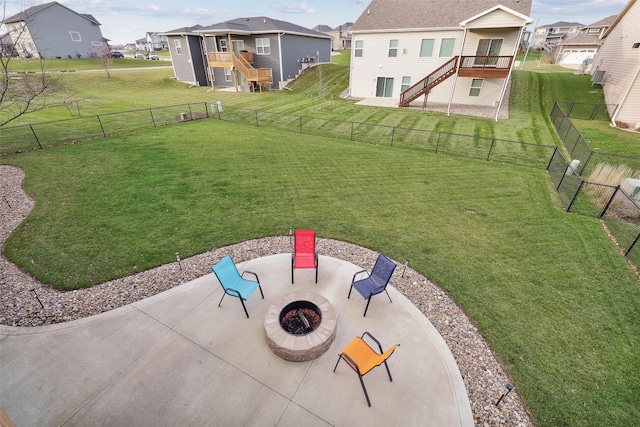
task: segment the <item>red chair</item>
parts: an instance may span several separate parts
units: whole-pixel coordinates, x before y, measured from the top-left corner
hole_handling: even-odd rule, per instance
[[[294,248],[291,259],[291,263],[292,283],[294,283],[294,270],[304,268],[314,268],[316,273],[315,278],[315,283],[317,283],[318,275],[318,255],[315,249],[315,230],[296,230],[294,236]]]

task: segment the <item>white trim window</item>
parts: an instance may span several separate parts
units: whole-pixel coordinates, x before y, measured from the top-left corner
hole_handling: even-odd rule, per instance
[[[376,97],[392,98],[392,96],[394,79],[390,77],[378,77],[377,80],[376,93]]]
[[[430,39],[422,39],[421,42],[420,52],[419,56],[422,57],[432,57],[433,55],[433,49],[435,41],[436,40],[432,38]]]
[[[256,43],[256,53],[259,55],[270,55],[270,39],[268,38],[257,38],[255,39]]]
[[[102,47],[103,45],[104,44],[100,41],[92,41],[92,47]]]
[[[81,42],[82,40],[80,33],[76,31],[70,31],[69,33],[72,41],[77,42]]]
[[[182,44],[180,39],[174,39],[174,44],[177,56],[178,55],[182,55],[183,53]]]
[[[402,77],[401,92],[402,92],[406,91],[411,85],[411,76],[404,76]]]
[[[389,57],[397,57],[398,47],[398,39],[391,39],[389,42],[388,58]]]
[[[224,71],[225,79],[226,82],[232,82],[232,68],[230,67],[224,67]]]
[[[220,40],[219,38],[220,52],[228,52],[228,44],[226,39],[222,38]]]
[[[357,57],[362,57],[363,55],[363,40],[357,40],[355,41],[355,45],[354,56]]]
[[[470,96],[479,97],[480,95],[484,80],[485,79],[475,79],[475,77],[472,81],[470,90],[469,95]]]
[[[439,53],[439,57],[453,57],[453,53],[455,45],[456,39],[454,38],[443,38],[441,41],[440,49]]]

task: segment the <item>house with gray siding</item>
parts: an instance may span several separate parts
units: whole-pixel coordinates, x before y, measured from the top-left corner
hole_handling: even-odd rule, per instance
[[[190,27],[184,27],[176,29],[163,33],[167,40],[167,44],[171,55],[175,78],[181,82],[188,83],[195,86],[205,86],[209,85],[208,67],[206,60],[203,37],[195,31],[200,30],[205,27],[199,25],[195,25]]]
[[[91,15],[78,13],[57,2],[51,2],[29,8],[5,19],[4,23],[13,42],[17,54],[22,57],[42,58],[46,59],[59,58],[84,58],[106,54],[109,50],[107,40],[103,38],[100,27],[100,23]]]
[[[533,21],[529,17],[532,0],[477,0],[450,2],[438,0],[373,0],[351,28],[352,37],[349,94],[355,98],[387,98],[400,107],[415,105],[425,107],[427,102],[448,105],[468,105],[496,108],[496,119],[505,95],[525,27]]]
[[[330,62],[331,50],[331,36],[291,23],[261,16],[234,19],[191,31],[202,36],[202,50],[190,49],[189,55],[178,55],[175,45],[175,32],[164,33],[170,40],[169,45],[174,68],[182,73],[183,68],[194,67],[192,77],[197,75],[202,71],[197,69],[203,61],[206,65],[207,84],[213,87],[234,87],[238,90],[261,90],[265,87],[282,89],[288,81],[297,77],[301,71],[311,63]],[[188,82],[200,85],[204,84],[199,78]]]

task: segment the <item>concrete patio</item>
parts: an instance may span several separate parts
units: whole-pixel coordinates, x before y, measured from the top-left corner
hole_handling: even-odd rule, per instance
[[[393,287],[388,288],[393,304],[383,294],[373,298],[366,317],[362,316],[366,302],[357,292],[347,299],[351,278],[356,271],[373,266],[357,266],[335,258],[320,256],[318,285],[314,283],[314,270],[296,270],[296,284],[291,284],[289,253],[254,259],[238,265],[239,270],[255,271],[261,279],[265,300],[257,290],[246,303],[250,318],[246,318],[239,301],[229,296],[217,307],[223,292],[213,273],[155,296],[103,314],[66,323],[30,328],[0,327],[0,405],[17,426],[225,425],[324,426],[334,425],[473,426],[472,414],[462,378],[448,347],[425,316]],[[338,323],[335,341],[326,353],[309,362],[288,362],[279,358],[267,346],[263,323],[270,301],[292,291],[311,291],[323,295],[335,308]],[[339,349],[367,330],[380,340],[385,349],[395,343],[402,344],[388,361],[393,383],[382,366],[363,377],[373,406],[368,407],[356,374],[343,361],[333,373]]]

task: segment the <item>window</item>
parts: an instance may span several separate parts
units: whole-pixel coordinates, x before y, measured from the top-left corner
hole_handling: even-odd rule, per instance
[[[221,39],[219,40],[220,48],[220,52],[228,52],[228,44],[226,39]]]
[[[356,40],[355,43],[355,52],[354,56],[357,57],[362,57],[363,55],[363,41],[361,40]]]
[[[502,43],[502,39],[480,39],[478,42],[478,46],[476,52],[476,57],[473,65],[479,66],[484,65],[489,65],[496,66],[498,58],[496,58],[500,53]],[[487,58],[488,55],[491,58]]]
[[[455,38],[443,38],[441,42],[440,50],[439,53],[439,57],[452,57],[455,44]]]
[[[92,43],[91,43],[93,47],[102,47],[103,45],[103,43],[99,41],[92,41]]]
[[[81,42],[82,40],[79,32],[75,31],[70,31],[69,33],[72,40],[72,41],[77,42]]]
[[[389,46],[388,57],[397,57],[398,45],[398,41],[397,39],[393,39],[389,41]]]
[[[177,56],[178,55],[182,55],[183,51],[182,52],[182,47],[181,40],[179,39],[175,39],[174,42],[175,47]]]
[[[434,39],[422,39],[421,43],[420,52],[420,57],[432,57],[433,53],[434,41]]]
[[[391,98],[393,89],[393,78],[385,77],[377,77],[376,97],[384,97]]]
[[[232,68],[230,67],[226,67],[224,68],[225,80],[227,82],[231,82],[232,80]]]
[[[232,40],[232,48],[233,52],[237,55],[242,51],[245,49],[243,40]]]
[[[478,97],[480,94],[483,85],[484,79],[473,79],[472,82],[469,94],[469,96],[473,96]]]
[[[401,92],[403,92],[409,88],[411,84],[411,77],[409,76],[403,76],[402,79]]]
[[[596,28],[590,28],[588,31],[588,33],[592,34],[593,33],[599,33],[600,30]]]
[[[259,55],[270,55],[270,39],[266,38],[257,38],[256,41],[256,53]]]

